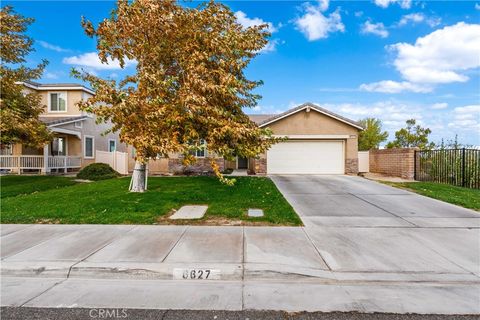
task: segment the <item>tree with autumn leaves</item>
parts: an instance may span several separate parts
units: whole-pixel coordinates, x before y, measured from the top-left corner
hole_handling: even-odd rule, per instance
[[[86,72],[73,71],[75,76],[88,82],[96,92],[95,96],[79,104],[80,108],[96,115],[100,121],[111,121],[113,131],[118,131],[121,141],[133,146],[136,150],[136,162],[130,191],[141,192],[145,190],[146,165],[150,159],[175,153],[183,154],[183,162],[186,166],[196,161],[192,153],[202,147],[201,141],[205,141],[210,155],[232,159],[236,156],[245,157],[255,157],[264,152],[277,140],[268,129],[261,129],[251,121],[241,109],[255,106],[259,96],[252,91],[262,83],[248,79],[243,72],[249,63],[267,43],[269,35],[266,25],[243,28],[228,7],[211,1],[194,8],[183,6],[174,1],[138,0],[134,1],[119,0],[111,16],[103,21],[95,28],[91,22],[82,18],[82,24],[88,36],[96,38],[99,58],[104,63],[117,59],[122,67],[130,60],[136,61],[136,72],[120,81],[102,79]],[[234,182],[223,177],[212,156],[210,160],[213,171],[223,182],[230,183]]]
[[[51,134],[44,123],[39,120],[39,116],[43,111],[44,107],[41,103],[41,97],[36,93],[25,93],[22,82],[40,78],[47,63],[45,60],[34,68],[29,68],[24,65],[26,56],[32,51],[33,40],[25,34],[28,26],[33,22],[33,18],[27,18],[14,12],[11,6],[4,6],[0,12],[0,39],[2,48],[0,52],[1,63],[0,68],[1,89],[0,94],[0,142],[1,148],[11,144],[20,143],[27,146],[40,147],[51,139]]]

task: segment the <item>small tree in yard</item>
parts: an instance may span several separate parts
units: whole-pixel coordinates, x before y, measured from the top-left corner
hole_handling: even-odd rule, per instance
[[[42,145],[50,140],[51,136],[45,124],[39,120],[39,116],[43,111],[44,107],[41,103],[40,96],[35,93],[27,94],[23,92],[24,87],[19,82],[40,78],[47,63],[45,60],[35,68],[28,68],[22,65],[14,69],[14,65],[25,63],[25,56],[33,50],[32,46],[33,40],[24,34],[28,26],[34,20],[16,14],[10,6],[4,6],[0,12],[0,39],[2,47],[0,53],[1,60],[0,71],[1,86],[0,97],[0,142],[1,146],[17,143],[35,147]]]
[[[428,142],[428,136],[432,131],[428,128],[424,128],[419,125],[416,125],[416,119],[410,119],[406,121],[406,128],[403,128],[395,132],[395,140],[388,143],[386,147],[389,148],[402,148],[417,147],[421,149],[431,149],[436,145],[432,142]]]
[[[271,137],[271,132],[257,127],[243,112],[242,107],[254,107],[259,96],[252,92],[261,82],[247,80],[243,70],[267,43],[266,25],[244,28],[237,22],[235,16],[226,6],[211,2],[193,9],[182,6],[173,1],[139,0],[131,2],[120,0],[109,18],[102,21],[96,30],[90,21],[81,20],[87,35],[97,37],[97,47],[100,60],[105,63],[111,59],[118,60],[122,68],[128,60],[136,60],[136,73],[119,82],[101,79],[93,75],[74,71],[76,76],[89,82],[96,91],[96,96],[79,104],[80,108],[96,114],[100,121],[111,121],[113,131],[119,131],[120,140],[136,148],[136,162],[130,191],[139,192],[145,191],[146,165],[148,160],[158,155],[167,156],[171,153],[180,153],[184,155],[184,165],[195,162],[192,152],[201,148],[200,141],[205,141],[209,151],[229,160],[236,156],[254,157],[263,152],[277,140]],[[216,162],[211,158],[210,163],[215,174],[224,182],[231,184],[235,181],[223,178]]]
[[[371,149],[378,149],[379,145],[383,142],[387,140],[388,136],[388,132],[384,131],[382,133],[382,125],[381,120],[373,118],[366,118],[359,121],[364,130],[360,131],[359,135],[358,144],[358,149],[361,151],[367,151]]]

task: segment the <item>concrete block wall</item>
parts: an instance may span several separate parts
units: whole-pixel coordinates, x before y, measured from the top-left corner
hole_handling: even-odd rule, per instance
[[[382,174],[387,176],[398,177],[405,179],[412,180],[414,179],[415,162],[415,150],[419,150],[416,148],[395,148],[391,149],[370,150],[369,159],[370,172]]]

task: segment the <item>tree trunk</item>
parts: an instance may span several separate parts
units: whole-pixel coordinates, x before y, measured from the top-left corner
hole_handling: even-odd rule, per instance
[[[136,161],[132,176],[132,179],[130,185],[130,192],[145,192],[147,187],[146,172],[146,164],[138,161]]]

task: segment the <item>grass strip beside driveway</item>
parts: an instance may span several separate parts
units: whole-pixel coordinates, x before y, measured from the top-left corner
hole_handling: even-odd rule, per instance
[[[417,193],[426,196],[474,210],[480,211],[480,190],[460,187],[450,185],[430,182],[405,182],[403,183],[380,181],[386,184],[396,187],[406,189]]]
[[[83,183],[41,191],[29,194],[7,197],[2,200],[1,223],[54,223],[77,224],[142,224],[173,223],[164,218],[173,210],[188,204],[204,204],[209,206],[207,213],[199,223],[212,224],[233,224],[301,225],[301,220],[270,179],[263,177],[238,177],[235,186],[231,187],[221,184],[215,177],[150,177],[148,191],[144,193],[128,193],[129,178],[121,178],[89,183]],[[26,185],[30,188],[29,184],[16,177],[2,177],[2,184],[8,190],[14,190],[16,185]],[[246,213],[248,208],[259,208],[264,210],[265,216],[260,218],[249,218]]]

